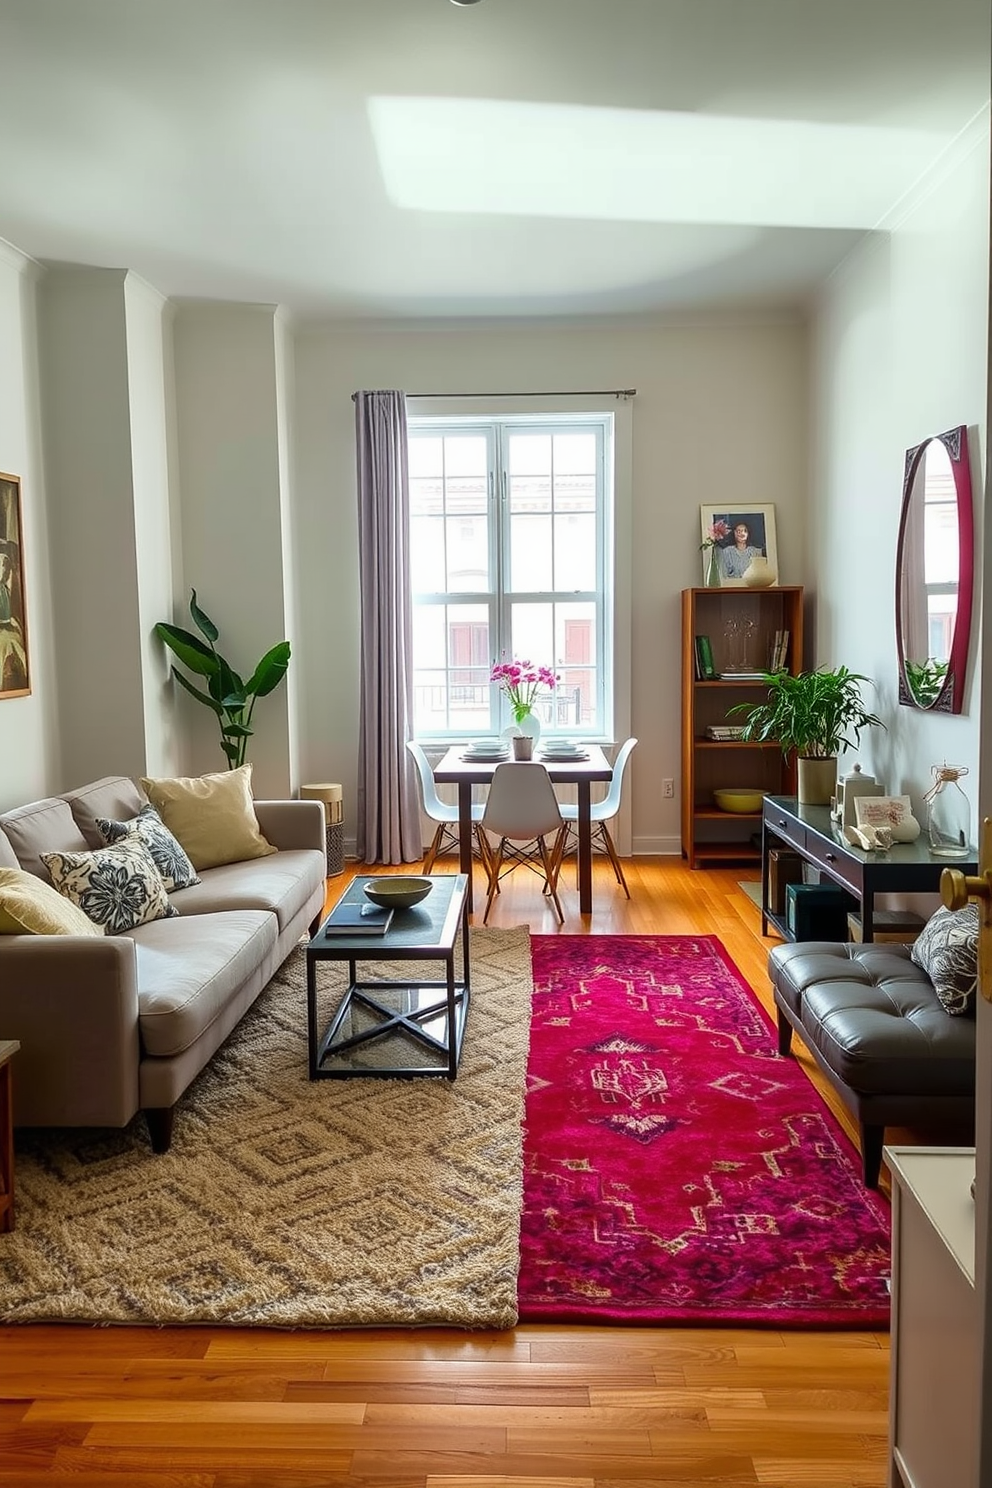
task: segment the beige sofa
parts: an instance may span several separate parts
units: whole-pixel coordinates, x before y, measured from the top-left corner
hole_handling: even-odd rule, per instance
[[[142,1109],[155,1151],[168,1150],[176,1103],[307,930],[317,927],[324,900],[326,866],[324,813],[318,801],[255,801],[255,812],[263,835],[279,851],[263,857],[200,871],[201,882],[169,895],[180,915],[152,921],[120,936],[0,934],[0,1036],[20,1041],[14,1084],[14,1123],[21,1126],[124,1126]],[[147,801],[143,791],[127,777],[107,777],[60,796],[37,801],[0,815],[0,867],[21,868],[52,881],[38,854],[51,851],[84,851],[102,846],[95,818],[131,819]]]

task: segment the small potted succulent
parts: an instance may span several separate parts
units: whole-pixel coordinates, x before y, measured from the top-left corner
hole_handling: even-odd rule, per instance
[[[778,742],[784,754],[795,753],[798,760],[798,800],[803,804],[828,805],[835,788],[838,755],[842,749],[857,749],[862,729],[873,726],[886,727],[879,717],[865,709],[860,685],[871,680],[842,666],[835,669],[821,668],[794,676],[785,671],[765,674],[768,697],[758,704],[743,703],[728,710],[745,716],[743,739],[750,742]]]

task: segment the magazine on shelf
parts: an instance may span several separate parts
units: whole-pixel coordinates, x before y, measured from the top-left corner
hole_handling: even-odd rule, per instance
[[[370,904],[340,904],[332,911],[324,925],[324,933],[328,938],[384,935],[392,920],[395,910]]]

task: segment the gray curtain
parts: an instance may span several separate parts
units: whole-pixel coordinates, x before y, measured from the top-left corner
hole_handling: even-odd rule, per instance
[[[355,394],[361,603],[361,680],[357,820],[357,852],[364,862],[394,864],[416,861],[422,854],[418,789],[414,783],[406,740],[412,736],[412,610],[409,571],[406,401],[401,391],[361,391]]]

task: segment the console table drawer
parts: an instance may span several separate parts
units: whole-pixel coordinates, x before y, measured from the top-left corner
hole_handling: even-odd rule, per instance
[[[860,898],[863,886],[863,876],[862,865],[841,849],[825,842],[812,832],[807,832],[806,837],[806,855],[809,862],[815,866],[823,869],[835,880],[842,883]]]
[[[764,813],[764,820],[768,828],[779,836],[795,845],[801,852],[805,853],[807,834],[805,825],[775,808],[766,805]]]

